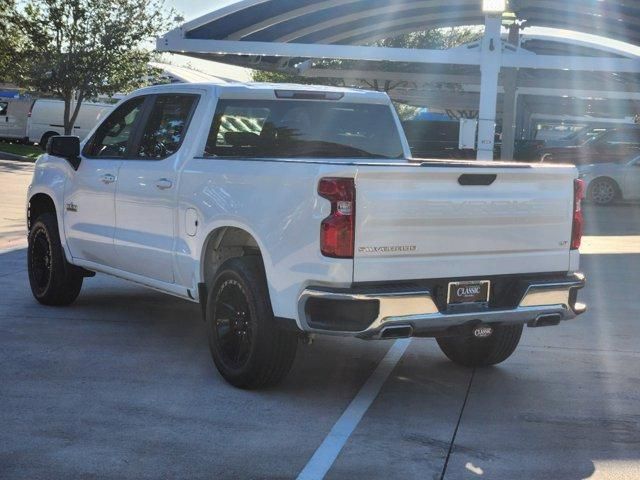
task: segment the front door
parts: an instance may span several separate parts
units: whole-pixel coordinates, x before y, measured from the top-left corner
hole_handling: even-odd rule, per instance
[[[68,246],[73,257],[108,266],[114,266],[116,262],[116,254],[114,246],[115,212],[115,198],[121,162],[127,155],[133,132],[145,98],[139,97],[124,103],[113,112],[99,128],[84,148],[79,168],[65,185],[64,225]]]
[[[11,132],[12,128],[11,128],[9,115],[8,111],[9,103],[8,101],[0,101],[0,138],[5,137],[11,137]]]
[[[198,96],[191,94],[164,94],[153,97],[153,105],[149,106],[136,140],[132,158],[123,160],[120,170],[116,198],[116,217],[115,246],[119,268],[155,280],[167,283],[174,283],[173,258],[177,212],[177,179],[178,151],[183,139]]]

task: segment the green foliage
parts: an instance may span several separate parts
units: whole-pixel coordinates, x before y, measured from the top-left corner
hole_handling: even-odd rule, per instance
[[[413,119],[420,110],[420,108],[409,105],[393,102],[394,106],[395,107],[399,117],[402,121],[409,120]]]
[[[109,96],[119,92],[127,92],[142,85],[147,77],[158,72],[148,66],[153,54],[150,48],[150,41],[171,27],[172,12],[164,9],[163,0],[29,0],[19,7],[13,6],[7,15],[13,28],[21,34],[21,41],[10,50],[11,66],[10,79],[22,87],[59,96],[65,101],[65,132],[70,133],[83,100],[103,95]]]
[[[29,158],[33,160],[37,159],[43,152],[41,148],[28,145],[2,141],[0,144],[0,152],[1,152],[5,152]],[[1,153],[0,153],[0,157],[2,157]]]
[[[251,75],[253,81],[257,82],[276,83],[316,84],[339,86],[343,86],[344,82],[340,79],[307,77],[281,72],[254,70]]]
[[[0,82],[4,82],[8,80],[7,72],[10,70],[11,58],[11,53],[17,46],[19,38],[10,18],[10,13],[14,10],[15,6],[14,0],[0,0]]]
[[[463,27],[454,27],[429,30],[400,35],[395,37],[374,42],[372,46],[395,48],[430,49],[448,49],[481,39],[482,29]],[[315,84],[341,86],[344,82],[340,79],[325,77],[305,77],[281,72],[261,71],[253,71],[252,80],[263,82]],[[362,61],[352,60],[323,60],[313,60],[313,69],[357,70],[361,70],[363,65]],[[419,72],[421,66],[413,63],[391,62],[367,62],[366,67],[373,70],[390,71]],[[374,82],[368,87],[374,90],[389,91],[397,86],[398,82],[386,82],[382,84]]]
[[[375,46],[395,48],[436,49],[447,49],[454,48],[463,44],[475,41],[480,39],[483,31],[476,28],[460,27],[444,28],[410,33],[391,38],[378,41],[374,43]]]

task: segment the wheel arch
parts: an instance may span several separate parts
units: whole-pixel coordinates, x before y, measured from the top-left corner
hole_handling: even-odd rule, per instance
[[[251,255],[260,257],[263,267],[267,270],[265,259],[265,251],[255,234],[242,226],[234,225],[217,226],[209,232],[203,244],[200,257],[200,276],[201,282],[210,285],[220,266],[228,259]]]
[[[62,192],[57,190],[51,190],[41,185],[36,186],[32,185],[29,194],[26,211],[27,229],[30,230],[33,221],[40,215],[47,212],[53,213],[56,217],[60,239],[67,260],[70,264],[72,258],[66,240],[63,221],[62,202]],[[59,201],[55,201],[60,195]]]
[[[34,220],[44,213],[53,213],[58,220],[58,224],[60,224],[56,207],[54,200],[48,193],[39,192],[32,195],[29,199],[27,213],[27,228],[30,229]]]

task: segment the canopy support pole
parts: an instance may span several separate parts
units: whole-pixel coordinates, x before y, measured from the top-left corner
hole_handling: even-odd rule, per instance
[[[516,128],[517,89],[517,69],[506,69],[503,74],[504,90],[503,106],[502,127],[502,137],[501,160],[513,160],[515,148]]]
[[[499,79],[502,59],[501,25],[502,19],[501,15],[487,15],[485,21],[485,30],[481,45],[481,85],[480,92],[478,138],[477,160],[494,160],[495,128]]]
[[[502,81],[504,90],[503,101],[502,130],[502,137],[501,160],[513,160],[515,149],[517,114],[518,82],[518,70],[514,68],[507,68],[502,73],[503,79]],[[520,31],[518,25],[512,24],[509,30],[508,44],[513,46],[516,52],[520,47]]]

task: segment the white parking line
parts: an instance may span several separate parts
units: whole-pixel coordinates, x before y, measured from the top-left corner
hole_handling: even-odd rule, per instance
[[[410,339],[396,340],[383,359],[338,420],[322,443],[297,478],[299,480],[322,480],[335,461],[343,447],[378,394],[386,380],[395,367],[410,344]]]

